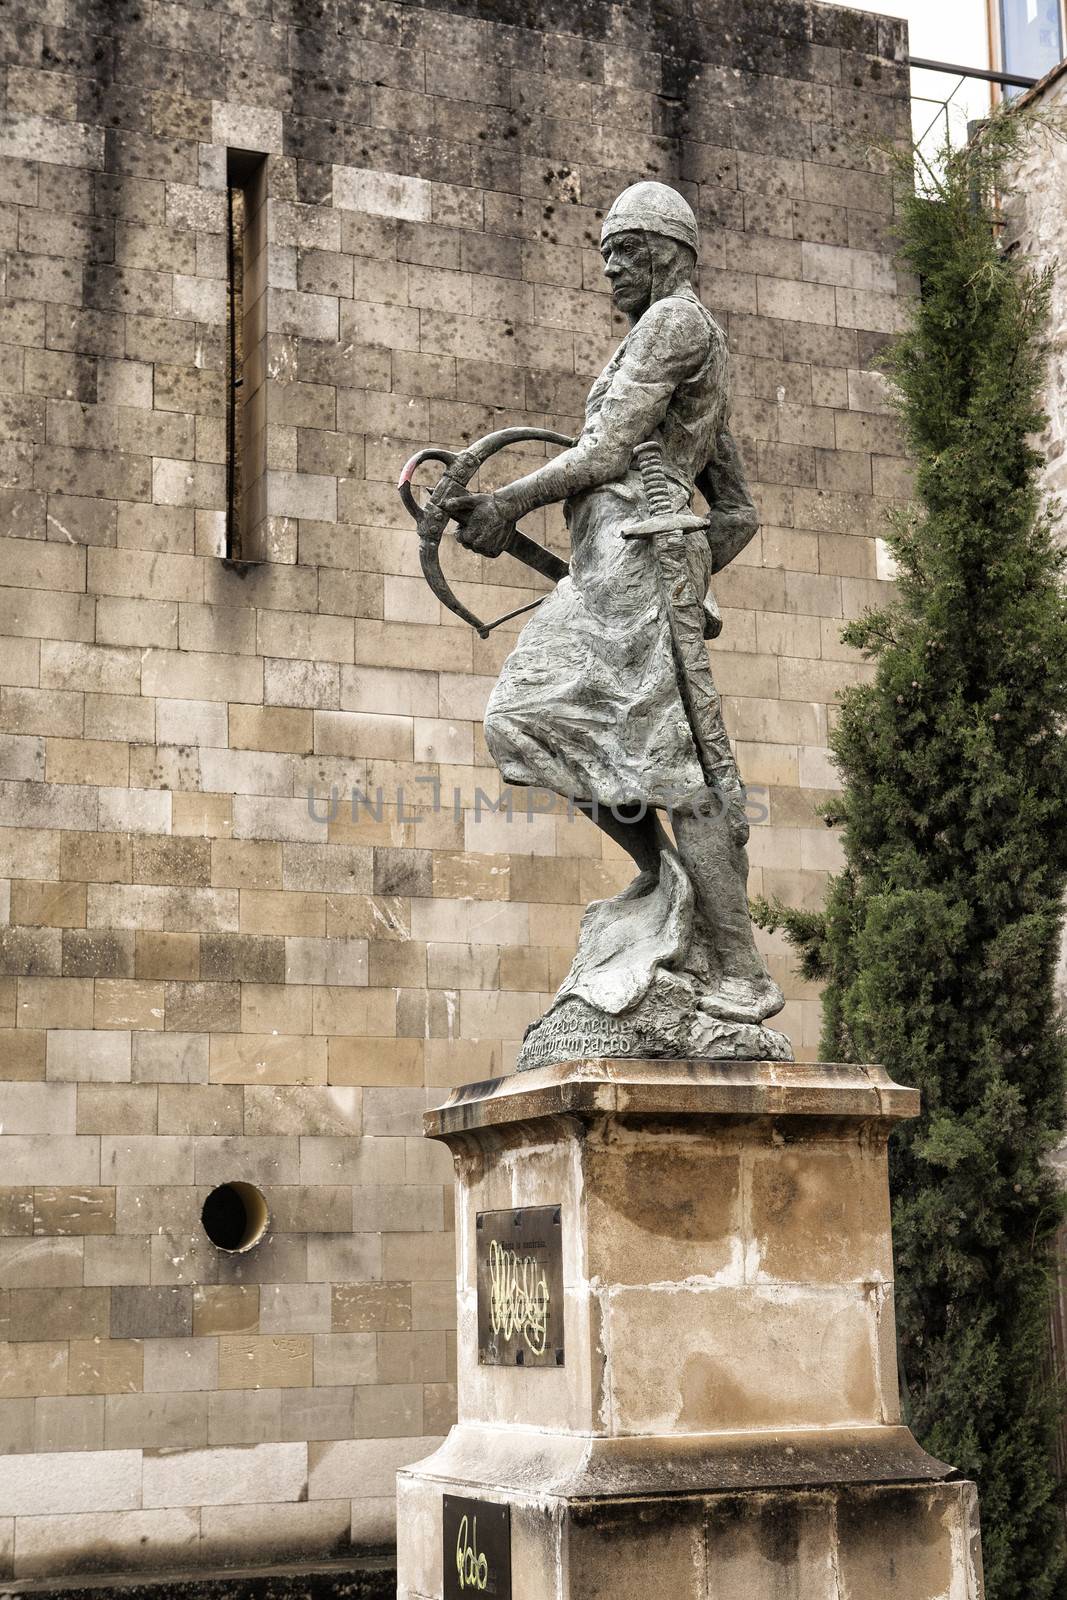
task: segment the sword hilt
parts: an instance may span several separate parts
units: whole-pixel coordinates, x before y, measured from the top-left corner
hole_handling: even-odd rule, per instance
[[[707,525],[704,519],[685,509],[675,510],[672,505],[669,482],[665,470],[662,444],[657,440],[650,440],[635,447],[631,458],[638,468],[650,515],[642,520],[624,527],[621,531],[624,538],[630,539],[643,538],[650,539],[661,533],[687,532],[703,528]]]
[[[653,516],[669,515],[672,510],[668,481],[664,470],[662,444],[656,440],[650,440],[635,447],[633,457],[638,466],[649,509]]]

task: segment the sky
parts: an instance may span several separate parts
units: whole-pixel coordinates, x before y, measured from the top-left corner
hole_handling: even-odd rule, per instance
[[[910,50],[913,55],[960,65],[990,67],[986,0],[866,0],[857,8],[909,20]],[[959,86],[959,79],[943,74],[915,70],[912,74],[912,89],[914,97],[929,97],[930,102],[942,102],[951,95],[950,112],[956,142],[965,131],[967,120],[987,114],[990,104],[989,86],[973,79]],[[939,115],[937,103],[925,104],[917,98],[913,105],[913,127],[917,139]],[[930,136],[936,144],[943,144],[944,112],[940,112],[940,127]]]

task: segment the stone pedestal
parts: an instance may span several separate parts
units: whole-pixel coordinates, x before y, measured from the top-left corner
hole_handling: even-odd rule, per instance
[[[777,1062],[703,1063],[600,1060],[546,1068],[459,1089],[427,1121],[427,1133],[448,1143],[456,1161],[459,1336],[459,1420],[441,1449],[398,1476],[399,1600],[440,1600],[467,1593],[532,1600],[638,1600],[653,1592],[685,1600],[974,1600],[983,1593],[975,1487],[921,1450],[899,1417],[886,1142],[894,1122],[917,1114],[918,1094],[893,1084],[879,1069]],[[509,1272],[494,1269],[504,1331],[487,1345],[484,1303],[480,1360],[478,1294],[488,1294],[487,1243],[542,1206],[546,1240],[557,1208],[561,1262],[554,1277],[542,1254],[517,1244]],[[510,1521],[510,1589],[498,1525]]]

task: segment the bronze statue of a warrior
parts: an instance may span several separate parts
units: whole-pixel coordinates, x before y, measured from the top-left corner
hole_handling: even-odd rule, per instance
[[[693,289],[698,243],[696,217],[682,196],[664,184],[642,181],[619,195],[602,225],[602,252],[614,302],[631,328],[590,390],[581,435],[555,459],[489,495],[465,489],[477,464],[439,451],[424,456],[447,461],[423,541],[452,517],[462,544],[492,558],[508,550],[560,580],[523,629],[489,699],[484,725],[488,747],[507,783],[550,789],[580,807],[633,858],[638,876],[618,897],[592,904],[584,916],[574,964],[546,1014],[527,1031],[519,1068],[594,1055],[712,1058],[789,1058],[788,1040],[764,1024],[784,1003],[755,944],[748,911],[745,794],[722,719],[704,641],[721,626],[708,583],[753,537],[759,523],[728,426],[728,359],[724,335]],[[515,529],[524,514],[562,500],[571,542],[570,570]],[[689,509],[696,488],[710,508],[705,518]]]

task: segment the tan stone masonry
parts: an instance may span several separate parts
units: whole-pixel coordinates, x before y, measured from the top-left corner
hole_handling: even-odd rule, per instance
[[[751,890],[815,906],[838,849],[815,810],[836,782],[826,749],[836,694],[870,670],[839,639],[842,622],[885,594],[877,536],[908,475],[876,362],[900,316],[889,184],[862,141],[908,129],[902,27],[835,7],[700,0],[676,22],[579,0],[538,29],[501,4],[489,19],[430,6],[262,0],[15,0],[0,27],[6,70],[0,152],[0,1577],[325,1557],[392,1537],[394,1469],[427,1453],[455,1419],[451,1161],[420,1137],[420,1114],[452,1085],[502,1072],[569,964],[581,910],[625,881],[626,867],[581,817],[487,811],[499,788],[480,730],[486,697],[515,628],[482,641],[443,612],[421,578],[412,526],[393,488],[401,462],[421,444],[459,442],[511,421],[573,431],[589,382],[618,338],[599,268],[599,214],[624,181],[658,175],[686,190],[703,223],[702,295],[725,325],[734,362],[734,420],[764,525],[717,586],[726,624],[712,659],[741,766],[767,816],[753,829]],[[265,484],[271,560],[241,569],[226,561],[226,152],[233,147],[267,156]],[[273,1218],[267,1239],[246,1256],[220,1254],[199,1225],[206,1193],[233,1178],[260,1186]],[[488,615],[532,599],[535,579],[508,559],[492,565],[455,548],[444,557],[460,595]],[[781,1022],[805,1059],[816,1054],[819,1004],[774,940],[770,964],[789,994]],[[539,513],[528,530],[564,551],[562,523]],[[343,801],[329,824],[308,813],[309,785],[323,814],[333,784]],[[350,812],[353,784],[383,804]]]

